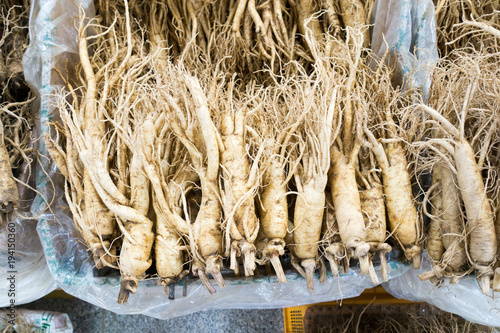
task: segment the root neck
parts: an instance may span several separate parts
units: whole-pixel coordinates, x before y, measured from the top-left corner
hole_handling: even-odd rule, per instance
[[[497,271],[494,272],[492,268],[488,266],[481,266],[477,265],[473,268],[475,268],[477,272],[477,278],[479,281],[481,288],[482,291],[485,295],[490,293],[491,285],[490,286],[491,278],[496,272]]]
[[[430,279],[435,279],[438,281],[443,277],[444,269],[441,265],[435,265],[431,270],[425,273],[418,275],[418,277],[421,281],[432,280]]]
[[[303,260],[301,264],[304,269],[305,275],[305,276],[307,283],[308,290],[312,292],[314,289],[314,274],[316,267],[316,261],[313,259],[305,259],[307,260]]]
[[[277,253],[272,253],[270,256],[270,261],[276,273],[277,278],[280,283],[286,283],[286,277],[282,267],[281,262]]]
[[[333,243],[325,249],[326,258],[329,262],[332,272],[333,276],[338,276],[340,272],[339,271],[338,265],[342,265],[344,274],[348,272],[348,260],[347,255],[345,249],[341,243]]]
[[[383,243],[378,245],[377,249],[379,256],[380,260],[381,272],[382,282],[387,282],[388,280],[388,271],[387,267],[386,254],[392,250],[392,247],[385,243]]]
[[[500,268],[496,268],[494,272],[493,285],[493,291],[496,292],[500,291]]]
[[[281,264],[280,259],[280,255],[284,255],[284,249],[285,243],[283,239],[271,239],[266,245],[264,252],[267,257],[270,261],[276,273],[279,283],[286,283],[286,277]]]
[[[254,245],[249,243],[245,241],[240,245],[240,249],[243,257],[243,262],[245,274],[245,276],[253,276],[256,268],[255,261],[256,260],[255,256],[256,250]]]
[[[380,284],[379,280],[375,271],[372,260],[368,257],[367,256],[368,264],[368,274],[371,281],[374,285],[376,285]],[[360,261],[361,263],[361,258]]]
[[[135,294],[137,290],[138,286],[138,279],[135,278],[131,276],[125,276],[121,278],[120,285],[121,286],[117,301],[119,304],[123,304],[127,303],[128,299],[130,293]]]
[[[207,274],[211,274],[212,276],[216,281],[220,288],[224,288],[226,285],[224,280],[220,271],[222,264],[221,259],[219,255],[211,255],[206,258],[206,267],[205,271]]]
[[[413,263],[413,268],[415,269],[419,269],[421,264],[421,255],[422,249],[420,245],[415,245],[404,249],[404,253],[406,258]]]
[[[195,273],[200,279],[200,280],[209,292],[210,294],[214,294],[216,291],[215,289],[210,282],[210,281],[204,271],[205,270],[200,269],[195,272]]]

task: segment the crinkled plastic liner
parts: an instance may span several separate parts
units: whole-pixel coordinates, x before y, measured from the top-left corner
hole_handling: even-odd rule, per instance
[[[5,220],[0,223],[0,266],[0,307],[5,307],[10,305],[13,298],[16,305],[28,303],[38,299],[53,291],[57,286],[47,266],[42,246],[37,233],[37,219],[30,214],[30,205],[36,194],[24,184],[34,187],[35,181],[32,172],[37,162],[33,161],[31,165],[25,164],[15,172],[15,176],[19,181],[17,185],[20,199],[19,206],[14,213],[2,216]],[[40,66],[33,62],[32,56],[26,55],[23,60],[23,68],[28,74]],[[11,244],[15,246],[14,261],[8,259]],[[15,276],[15,290],[11,288],[11,275]],[[38,99],[33,104],[33,112],[38,112]],[[26,53],[34,53],[29,48]],[[33,133],[31,137],[37,137],[37,133]],[[14,241],[9,241],[10,237]]]
[[[45,164],[44,169],[37,170],[37,188],[44,195],[36,198],[32,207],[33,214],[40,214],[46,207],[45,200],[54,200],[52,215],[48,211],[43,214],[38,225],[38,232],[43,245],[49,267],[54,278],[64,291],[76,297],[98,306],[117,313],[142,314],[163,319],[187,314],[202,310],[232,308],[272,308],[287,307],[359,296],[366,288],[373,287],[368,277],[359,275],[359,270],[356,266],[346,274],[334,279],[329,275],[326,283],[320,284],[316,277],[314,293],[308,292],[305,279],[290,270],[286,272],[288,283],[279,284],[276,277],[226,278],[227,287],[222,289],[216,287],[217,293],[211,296],[198,279],[189,280],[186,297],[182,297],[183,287],[180,282],[175,288],[175,300],[169,300],[162,287],[158,285],[157,279],[150,279],[140,282],[137,294],[130,296],[127,304],[121,305],[116,302],[120,287],[118,272],[109,270],[97,270],[82,239],[74,226],[69,210],[63,199],[63,191],[64,181],[53,165]],[[35,42],[31,51],[33,57],[37,56],[36,66],[31,69],[30,80],[39,90],[41,95],[40,128],[43,133],[48,131],[47,121],[57,120],[56,100],[53,93],[63,87],[58,84],[59,79],[52,69],[56,65],[63,73],[66,66],[66,59],[70,59],[67,66],[73,66],[77,60],[77,34],[74,28],[74,21],[78,14],[78,9],[73,0],[34,0],[32,14],[30,19],[32,28],[36,33]],[[409,267],[396,260],[388,260],[389,277],[393,278],[405,272]],[[93,14],[92,0],[80,0],[79,2],[89,15]],[[44,153],[45,147],[41,146],[40,150]]]
[[[481,290],[474,276],[461,278],[457,284],[450,284],[448,279],[439,287],[428,281],[422,282],[417,276],[430,270],[432,265],[429,257],[426,252],[420,270],[408,270],[406,273],[383,284],[386,291],[395,297],[412,301],[416,301],[420,302],[424,301],[441,309],[458,315],[472,322],[489,326],[500,327],[500,300],[494,298],[490,295],[486,295],[482,294]]]
[[[429,94],[431,70],[439,58],[437,47],[435,8],[432,0],[377,0],[372,15],[373,32],[372,37],[372,49],[380,58],[384,55],[389,47],[390,52],[387,61],[392,64],[396,64],[395,83],[401,85],[409,85],[414,88],[420,88],[425,102]],[[411,82],[407,82],[410,77]]]
[[[57,287],[48,268],[40,241],[37,234],[37,221],[32,219],[24,219],[17,214],[23,214],[28,215],[29,209],[21,209],[15,212],[15,216],[4,222],[0,230],[0,291],[0,307],[8,307],[13,299],[16,305],[28,303],[38,299],[53,291]],[[21,185],[17,187],[20,191],[21,205],[27,205],[25,200],[30,201],[27,197],[32,197],[23,190]],[[15,244],[14,262],[8,259],[9,253],[8,254],[9,246]],[[12,232],[11,228],[15,229],[13,242],[9,241],[9,236]],[[14,283],[14,288],[11,287],[11,283]],[[14,280],[10,279],[13,275]]]

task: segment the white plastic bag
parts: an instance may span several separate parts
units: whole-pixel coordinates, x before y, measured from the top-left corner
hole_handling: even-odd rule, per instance
[[[454,284],[450,284],[447,278],[442,285],[437,286],[429,281],[422,282],[418,279],[418,275],[430,270],[432,266],[429,256],[425,254],[421,268],[417,270],[408,270],[406,273],[383,284],[386,291],[395,297],[419,302],[424,301],[441,309],[448,312],[454,313],[472,322],[484,325],[491,326],[500,327],[500,300],[488,295],[482,293],[475,277],[471,276],[460,279],[458,283]]]
[[[20,181],[17,186],[20,199],[18,208],[13,212],[1,217],[5,219],[0,224],[0,307],[8,307],[13,303],[17,305],[28,303],[43,297],[55,289],[56,285],[46,263],[43,249],[36,230],[37,220],[30,215],[30,206],[35,194],[31,189],[20,183],[21,182],[34,187],[34,179],[32,171],[33,166],[26,165],[16,171],[15,177]]]
[[[9,311],[0,311],[0,330],[4,331],[8,326],[14,329],[18,332],[43,333],[73,333],[73,328],[69,315],[61,313],[48,311],[39,311],[20,309],[16,311],[16,315],[12,315]]]
[[[189,281],[186,297],[182,297],[183,286],[179,283],[175,288],[175,300],[170,300],[155,278],[140,282],[137,294],[130,296],[127,304],[123,305],[117,304],[116,300],[120,288],[118,272],[107,269],[96,270],[82,239],[74,226],[71,215],[63,198],[63,187],[64,181],[53,164],[46,164],[44,169],[49,171],[48,175],[39,169],[37,175],[37,188],[45,197],[55,200],[53,215],[48,212],[42,214],[38,226],[38,230],[51,272],[60,287],[66,292],[78,298],[116,313],[143,314],[163,319],[209,309],[240,308],[280,308],[334,300],[358,296],[364,290],[373,286],[367,276],[360,276],[358,267],[351,269],[349,273],[333,280],[330,273],[326,283],[320,284],[316,277],[314,293],[310,293],[303,278],[291,271],[286,272],[288,283],[280,284],[275,277],[260,276],[245,278],[226,278],[227,287],[222,289],[216,287],[217,293],[211,296],[198,279]],[[43,133],[48,131],[47,121],[57,120],[58,116],[53,93],[62,87],[58,75],[52,70],[55,65],[63,72],[66,66],[73,66],[78,59],[77,46],[77,34],[74,27],[74,21],[78,14],[78,9],[74,0],[34,0],[31,18],[31,26],[34,31],[35,44],[30,51],[36,65],[30,69],[29,80],[41,93],[40,128]],[[407,267],[398,261],[388,260],[389,277],[392,278],[407,271]],[[46,208],[45,201],[37,196],[32,207],[33,214],[40,214]],[[92,0],[78,0],[89,17],[92,17],[93,9]],[[43,153],[45,149],[42,145],[39,149]]]
[[[432,68],[436,63],[438,59],[435,10],[432,0],[376,0],[371,19],[373,25],[372,44],[372,49],[379,57],[383,56],[389,47],[390,51],[385,61],[396,66],[395,84],[420,89],[425,102],[428,97],[431,80]]]

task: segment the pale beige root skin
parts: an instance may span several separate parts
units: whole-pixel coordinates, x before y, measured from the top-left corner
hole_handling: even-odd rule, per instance
[[[438,264],[441,260],[445,249],[442,240],[442,234],[441,225],[439,220],[439,216],[443,211],[442,182],[442,177],[441,166],[437,164],[434,167],[432,171],[432,185],[430,190],[434,189],[430,199],[431,205],[431,212],[430,223],[427,232],[427,236],[425,244],[425,247],[433,263],[433,266]],[[427,204],[425,200],[423,204]]]
[[[389,244],[384,243],[386,235],[386,220],[385,203],[383,195],[383,186],[378,183],[373,183],[371,188],[360,191],[359,193],[361,204],[361,211],[363,212],[365,223],[366,241],[370,246],[370,252],[379,255],[381,262],[381,274],[383,283],[388,281],[388,275],[386,259],[385,255],[393,249]],[[375,284],[375,279],[371,279]]]
[[[322,228],[322,238],[321,242],[327,247],[324,250],[324,254],[328,261],[333,275],[334,277],[339,275],[339,265],[342,266],[344,274],[348,272],[349,264],[349,260],[340,237],[338,225],[335,216],[331,194],[326,194],[326,199],[327,205]]]
[[[171,226],[159,208],[157,204],[153,204],[156,215],[156,230],[155,245],[155,260],[156,268],[159,278],[159,283],[164,286],[165,292],[168,292],[168,284],[182,278],[183,270],[183,260],[184,256],[181,238],[175,228]]]
[[[11,212],[17,208],[19,203],[19,195],[15,180],[12,172],[10,160],[9,155],[4,142],[3,135],[3,127],[1,130],[0,153],[0,212],[7,213]]]
[[[294,254],[300,261],[305,270],[308,289],[311,291],[314,289],[313,275],[315,270],[322,225],[325,202],[325,192],[316,190],[313,179],[303,185],[303,192],[298,195],[294,210],[294,231],[293,235],[294,243],[293,250]]]
[[[233,252],[231,256],[232,260],[231,265],[234,269],[237,264],[234,260],[236,254],[243,256],[243,261],[245,276],[250,276],[254,275],[255,265],[255,248],[254,243],[259,226],[259,222],[255,211],[254,196],[249,194],[252,190],[253,184],[248,184],[250,171],[250,165],[247,156],[244,137],[245,119],[245,114],[243,110],[239,110],[233,117],[229,111],[222,115],[221,124],[222,139],[224,148],[221,155],[221,162],[224,167],[224,194],[226,210],[229,214],[233,213],[231,220],[235,222],[230,227],[230,233],[232,240],[231,251]]]
[[[317,1],[313,0],[298,0],[297,3],[297,16],[298,23],[297,21],[299,32],[304,36],[309,36],[313,38],[313,41],[309,38],[305,38],[307,44],[310,49],[315,49],[316,44],[324,40],[323,35],[323,30],[320,24],[318,17],[318,13],[320,9]]]
[[[133,243],[125,237],[121,248],[119,265],[121,274],[121,287],[118,299],[118,303],[123,304],[127,302],[129,293],[135,294],[138,286],[138,281],[150,267],[152,263],[150,256],[153,243],[153,238],[152,225],[144,225],[133,223],[126,223],[125,228],[127,232],[133,240]]]
[[[84,209],[84,222],[88,227],[93,236],[92,240],[88,244],[93,254],[95,264],[98,269],[109,265],[116,265],[116,259],[106,254],[109,251],[114,251],[110,248],[111,240],[115,232],[115,227],[116,223],[113,217],[113,215],[102,201],[96,191],[93,185],[87,170],[84,170],[84,175],[83,180],[84,190],[83,201],[85,202]]]
[[[218,187],[215,183],[204,184],[205,181],[202,178],[202,183],[203,195],[200,210],[192,227],[198,253],[201,255],[205,262],[203,265],[200,261],[196,267],[193,263],[193,273],[201,278],[205,274],[211,274],[221,288],[225,287],[225,283],[223,279],[220,271],[222,267],[222,260],[221,253],[223,252],[222,243],[221,218],[222,218],[220,202],[215,191]]]
[[[444,247],[441,239],[442,235],[442,231],[438,221],[434,219],[431,219],[427,232],[428,236],[427,235],[425,247],[434,265],[438,264],[441,260],[444,252]]]
[[[367,26],[368,22],[366,22],[366,14],[364,6],[361,0],[340,0],[341,17],[345,28],[349,27],[355,29],[363,29],[362,33],[363,41],[363,47],[370,47],[370,39],[369,30]]]
[[[444,130],[454,138],[452,147],[447,148],[453,156],[457,175],[457,181],[461,196],[465,209],[467,221],[466,228],[466,232],[468,236],[468,253],[472,266],[477,272],[476,276],[479,281],[483,293],[488,294],[491,288],[490,283],[494,273],[493,268],[495,264],[498,246],[495,232],[494,215],[492,208],[486,194],[480,167],[476,163],[474,150],[464,137],[463,127],[459,130],[437,111],[434,109],[425,105],[420,105],[431,117],[438,121]],[[464,119],[460,120],[462,125],[465,125],[465,114],[462,115]],[[467,103],[462,110],[463,113],[467,110]],[[471,90],[467,90],[468,97]]]
[[[450,169],[446,166],[444,166],[441,171],[442,193],[442,210],[441,219],[442,241],[445,249],[454,248],[455,253],[452,255],[455,259],[453,264],[451,263],[448,264],[453,270],[458,271],[466,263],[467,257],[465,248],[464,223],[462,215],[461,202],[459,189],[457,187],[457,181],[456,177]]]
[[[265,172],[263,178],[263,189],[260,199],[259,212],[262,232],[268,240],[263,254],[268,257],[277,275],[279,282],[284,283],[286,279],[279,257],[284,254],[285,238],[287,233],[288,219],[288,206],[286,193],[285,174],[284,168],[277,158],[273,158]]]
[[[419,235],[420,219],[413,201],[413,197],[411,185],[410,176],[407,170],[407,163],[403,149],[399,143],[389,143],[386,150],[387,154],[388,164],[386,168],[382,168],[384,191],[386,202],[387,215],[389,220],[389,226],[393,236],[403,247],[406,258],[413,263],[413,268],[419,268],[421,261],[421,252],[422,252]]]
[[[493,273],[492,265],[496,262],[497,245],[494,222],[494,215],[486,194],[485,188],[480,170],[475,161],[473,148],[464,140],[455,146],[454,156],[457,173],[457,178],[466,212],[467,218],[466,230],[469,236],[469,248],[468,250],[473,266],[477,271],[483,293],[487,294],[490,290],[490,280]]]
[[[122,245],[119,264],[121,276],[121,286],[118,298],[118,303],[122,304],[127,302],[129,294],[137,292],[138,280],[143,277],[147,269],[151,266],[152,262],[150,258],[154,240],[153,226],[153,222],[132,207],[122,205],[103,189],[99,182],[92,164],[95,156],[95,152],[87,150],[80,150],[80,156],[90,181],[93,185],[97,196],[108,210],[107,213],[111,212],[125,222],[126,235],[124,235]]]
[[[438,280],[446,276],[457,279],[456,274],[462,272],[462,267],[467,263],[468,259],[465,244],[465,236],[464,224],[461,209],[460,195],[456,178],[447,165],[437,165],[434,167],[439,169],[439,180],[441,184],[440,205],[435,205],[436,209],[433,215],[439,215],[440,230],[442,231],[442,244],[445,250],[440,261],[433,266],[432,270],[418,276],[421,280],[434,279]],[[433,169],[433,178],[435,173]]]
[[[130,177],[131,199],[131,206],[141,214],[147,216],[150,206],[150,184],[149,180],[146,175],[141,158],[136,155],[138,154],[133,154],[132,159],[130,165]]]
[[[329,179],[333,203],[335,208],[335,212],[336,218],[339,228],[340,235],[346,249],[351,257],[359,260],[360,264],[360,273],[363,275],[369,275],[371,262],[369,255],[370,247],[366,240],[366,235],[365,224],[361,209],[361,205],[353,161],[349,162],[335,145],[332,149],[332,166]]]

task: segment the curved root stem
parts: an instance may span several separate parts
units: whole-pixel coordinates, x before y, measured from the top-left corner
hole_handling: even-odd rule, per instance
[[[222,266],[221,260],[220,256],[216,255],[211,255],[206,258],[206,268],[205,270],[207,274],[211,274],[212,276],[216,281],[220,288],[224,288],[226,285],[224,280],[220,271],[220,269]]]
[[[354,239],[347,242],[346,247],[349,251],[353,257],[358,259],[360,264],[360,275],[369,275],[370,265],[371,261],[368,255],[370,250],[370,245],[367,243],[358,239]]]
[[[256,268],[255,261],[255,256],[256,250],[254,245],[249,243],[245,241],[245,242],[240,245],[241,252],[243,257],[243,262],[244,266],[245,276],[253,276]]]
[[[494,272],[493,285],[493,291],[496,292],[500,291],[500,268],[496,268]]]
[[[481,276],[480,279],[480,283],[481,289],[483,294],[489,294],[490,290],[490,276],[485,274],[486,275]]]
[[[392,248],[389,244],[383,243],[378,245],[377,249],[379,256],[380,260],[381,272],[382,282],[387,282],[388,280],[388,273],[386,257],[386,253],[391,252]]]
[[[319,259],[320,265],[320,272],[319,281],[320,283],[324,283],[326,280],[326,266],[323,258],[321,258]]]
[[[121,286],[117,301],[119,304],[123,304],[127,303],[128,299],[130,293],[135,294],[137,290],[138,286],[138,279],[131,276],[125,276],[121,278],[120,285]]]
[[[334,277],[339,275],[338,263],[332,254],[328,253],[324,254],[329,262],[332,273]]]
[[[200,269],[196,272],[195,276],[196,274],[200,279],[203,284],[207,289],[210,293],[210,294],[214,294],[216,291],[214,287],[213,287],[204,271],[201,269]]]
[[[264,251],[265,254],[269,259],[276,273],[279,283],[286,283],[286,277],[283,270],[280,260],[280,255],[284,255],[284,251],[285,241],[281,238],[276,238],[268,241],[268,242]]]
[[[270,256],[270,261],[276,273],[277,278],[280,283],[285,283],[286,281],[286,277],[281,264],[278,253],[272,253]]]
[[[305,276],[307,283],[308,290],[312,292],[314,289],[314,274],[316,267],[316,260],[314,259],[305,259],[307,260],[303,260],[301,264],[304,268]]]
[[[491,287],[491,278],[496,272],[497,271],[494,272],[492,268],[488,266],[485,266],[475,265],[474,269],[475,268],[477,272],[477,278],[479,281],[480,286],[483,294],[489,294]]]
[[[341,243],[334,243],[329,246],[325,249],[325,255],[330,265],[332,272],[333,276],[338,276],[340,272],[339,271],[338,264],[342,265],[344,273],[347,273],[349,265],[348,264],[348,260],[345,249]]]
[[[376,285],[380,284],[379,280],[375,271],[372,260],[371,261],[369,257],[367,258],[368,262],[368,274],[371,281],[374,285]]]
[[[406,258],[410,261],[412,262],[414,270],[415,269],[419,269],[421,264],[421,255],[422,249],[420,245],[414,245],[412,246],[404,249],[404,253]]]

